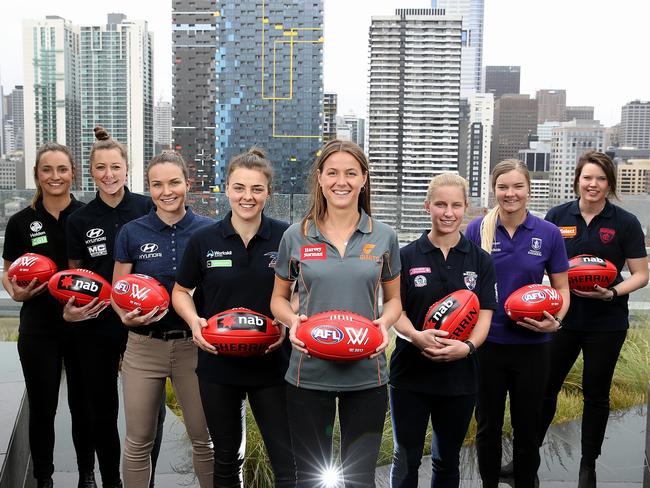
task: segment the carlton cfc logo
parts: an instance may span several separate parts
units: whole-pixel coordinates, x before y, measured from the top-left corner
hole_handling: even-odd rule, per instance
[[[322,344],[331,345],[336,344],[342,341],[344,337],[343,331],[335,326],[328,325],[324,325],[312,328],[311,335],[313,339]]]

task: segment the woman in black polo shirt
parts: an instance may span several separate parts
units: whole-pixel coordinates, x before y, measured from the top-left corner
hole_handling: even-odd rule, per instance
[[[401,249],[401,296],[404,311],[395,326],[398,336],[390,367],[390,396],[394,443],[394,454],[391,472],[391,487],[418,487],[418,474],[428,422],[432,421],[432,472],[431,487],[459,487],[459,453],[474,409],[477,387],[477,361],[473,353],[484,341],[488,333],[493,310],[497,308],[494,265],[488,254],[461,234],[460,228],[468,203],[468,185],[466,180],[455,174],[443,174],[433,178],[429,186],[424,208],[431,216],[431,229],[416,240]],[[430,306],[448,294],[459,289],[468,289],[478,296],[481,308],[477,324],[465,342],[446,338],[447,333],[439,330],[422,330],[426,313]]]
[[[120,441],[117,426],[118,405],[117,378],[121,355],[125,348],[127,333],[118,315],[96,299],[82,307],[76,307],[72,298],[65,306],[63,316],[69,322],[83,322],[73,326],[73,340],[81,361],[84,387],[92,408],[94,442],[104,488],[117,488],[122,486],[119,470],[120,460]],[[98,189],[96,198],[71,215],[67,222],[69,264],[71,268],[83,267],[99,274],[110,283],[112,278],[114,264],[113,253],[115,238],[122,225],[147,213],[153,204],[148,197],[130,192],[126,186],[128,166],[127,150],[123,145],[112,139],[103,128],[97,127],[94,132],[97,139],[90,152],[90,171]]]
[[[287,419],[284,377],[288,362],[288,343],[281,347],[284,336],[263,355],[244,358],[218,355],[216,349],[202,338],[201,330],[211,316],[235,307],[245,307],[271,317],[270,302],[279,242],[288,224],[264,216],[263,210],[271,192],[272,180],[272,165],[261,150],[254,148],[230,160],[226,182],[226,193],[232,210],[222,220],[199,230],[191,237],[178,270],[172,299],[175,310],[192,329],[195,343],[200,347],[197,370],[203,407],[214,447],[214,487],[243,487],[242,468],[244,460],[246,408],[247,397],[265,443],[275,478],[275,487],[295,487],[295,470]]]
[[[582,453],[579,474],[579,488],[596,488],[595,462],[600,453],[609,413],[609,393],[614,370],[629,327],[627,301],[630,293],[643,287],[648,283],[648,263],[643,232],[637,217],[607,200],[609,196],[616,198],[616,166],[605,153],[593,151],[581,155],[575,170],[574,189],[579,199],[553,208],[547,214],[546,219],[560,227],[569,258],[581,254],[592,254],[612,262],[619,272],[614,284],[607,289],[594,284],[594,291],[585,292],[574,289],[568,313],[564,318],[562,330],[555,334],[551,344],[551,369],[543,409],[543,423],[541,443],[555,413],[557,396],[567,375],[581,351],[584,359],[582,386],[584,400],[581,437]],[[631,275],[624,280],[620,273],[626,265]]]
[[[94,454],[80,378],[80,361],[71,345],[70,326],[61,317],[63,308],[46,290],[46,283],[37,286],[34,281],[24,288],[8,276],[7,271],[12,262],[27,251],[46,256],[55,262],[59,270],[67,268],[65,224],[69,214],[83,205],[74,198],[70,191],[74,176],[73,156],[67,147],[56,143],[45,143],[37,152],[34,173],[36,189],[31,205],[10,217],[6,227],[3,255],[4,263],[3,286],[15,301],[21,302],[18,349],[29,401],[29,436],[34,475],[39,488],[53,487],[54,420],[57,408],[62,367],[65,364],[68,393],[68,402],[72,419],[72,434],[80,477],[79,487],[94,488]]]

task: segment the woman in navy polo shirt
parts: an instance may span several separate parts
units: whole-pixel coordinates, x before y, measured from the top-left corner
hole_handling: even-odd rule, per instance
[[[466,236],[491,254],[495,265],[500,304],[492,319],[489,335],[479,351],[479,385],[476,412],[477,424],[477,452],[480,473],[484,488],[498,487],[500,473],[502,432],[506,395],[510,397],[511,422],[513,427],[513,464],[515,487],[520,488],[534,488],[540,460],[537,448],[541,418],[541,407],[549,366],[549,343],[552,333],[560,328],[561,320],[569,306],[568,261],[560,232],[556,227],[528,212],[526,205],[530,190],[530,177],[526,164],[517,160],[506,160],[497,164],[492,173],[492,187],[498,204],[485,217],[474,220],[467,228]],[[542,282],[544,273],[548,274],[551,285],[563,296],[564,304],[556,318],[547,313],[543,321],[528,319],[515,323],[506,316],[502,304],[513,291],[525,285]]]
[[[280,247],[271,307],[276,318],[290,327],[290,338],[294,348],[286,376],[289,419],[297,469],[298,487],[302,488],[322,486],[338,474],[332,472],[332,439],[338,400],[341,440],[342,475],[346,486],[374,487],[375,469],[384,424],[387,401],[386,359],[383,352],[388,343],[387,331],[399,318],[401,311],[399,291],[400,271],[398,242],[394,229],[370,217],[370,180],[368,159],[358,145],[348,142],[335,140],[327,143],[321,150],[312,167],[309,213],[301,223],[293,224],[284,235]],[[374,321],[383,332],[384,341],[370,359],[349,362],[329,361],[308,356],[304,344],[296,338],[296,329],[309,315],[335,309],[354,312]],[[294,282],[298,282],[299,312],[295,312],[290,302]],[[378,293],[380,285],[383,292],[383,311],[379,316]],[[301,252],[307,247],[314,252]]]
[[[191,330],[171,307],[161,315],[156,308],[144,316],[139,309],[129,312],[121,309],[113,302],[113,307],[130,331],[122,367],[126,430],[123,464],[124,483],[127,488],[145,488],[149,487],[151,468],[150,457],[155,438],[159,407],[164,397],[166,378],[170,378],[183,413],[184,423],[193,448],[193,464],[200,486],[204,488],[212,486],[213,458],[211,443],[202,407],[196,374],[197,348],[193,343]],[[124,225],[116,238],[115,251],[114,283],[128,273],[138,273],[153,276],[171,293],[175,280],[177,267],[190,236],[199,229],[213,222],[210,218],[195,215],[185,202],[189,186],[187,166],[182,157],[173,151],[165,151],[152,159],[147,168],[147,176],[152,200],[155,206],[148,214]]]
[[[14,300],[21,303],[18,350],[29,400],[29,438],[34,477],[39,488],[53,487],[54,420],[57,408],[62,367],[65,366],[68,392],[68,401],[72,422],[72,435],[79,473],[79,487],[92,488],[96,486],[94,480],[94,453],[80,377],[80,364],[70,339],[70,325],[61,319],[62,307],[46,290],[47,282],[37,286],[35,282],[22,286],[14,278],[10,280],[7,271],[12,262],[26,252],[36,253],[51,258],[60,270],[67,268],[65,224],[70,213],[82,206],[70,192],[74,176],[73,156],[67,147],[56,143],[47,143],[39,148],[34,169],[36,189],[31,205],[11,216],[6,227],[3,255],[4,261],[3,286]]]
[[[232,210],[221,221],[197,231],[189,241],[178,271],[172,297],[175,309],[192,329],[194,341],[199,347],[197,372],[203,408],[214,445],[214,487],[243,487],[242,470],[245,448],[246,397],[249,402],[268,452],[275,479],[275,487],[295,487],[295,468],[286,413],[286,390],[283,379],[287,366],[289,344],[282,346],[284,335],[262,355],[243,358],[219,355],[215,348],[203,339],[201,329],[207,325],[206,319],[220,312],[237,307],[245,307],[271,317],[270,300],[279,242],[288,224],[264,216],[263,210],[271,192],[273,171],[271,163],[260,149],[252,148],[230,160],[226,182],[226,193]]]
[[[431,216],[431,230],[400,250],[401,266],[401,296],[404,311],[395,326],[398,336],[390,367],[390,398],[394,443],[394,453],[391,474],[391,487],[418,487],[418,472],[429,418],[433,425],[432,445],[432,470],[431,487],[459,487],[459,453],[474,409],[477,385],[477,361],[473,353],[484,341],[488,333],[493,310],[497,308],[494,265],[488,254],[461,234],[460,228],[468,203],[468,185],[465,179],[457,175],[448,173],[434,177],[429,185],[424,207]],[[449,333],[438,330],[422,330],[426,313],[431,305],[453,291],[467,288],[478,296],[481,308],[477,324],[468,339],[464,342],[445,338]]]
[[[614,263],[619,273],[613,285],[607,289],[594,284],[594,291],[585,292],[574,290],[569,310],[563,322],[563,328],[553,339],[551,346],[551,368],[543,411],[543,427],[540,438],[540,445],[555,413],[557,396],[568,373],[581,351],[584,359],[582,390],[584,398],[581,441],[582,449],[578,487],[583,488],[596,488],[595,462],[600,453],[609,413],[609,393],[614,370],[629,326],[627,301],[630,293],[648,284],[648,262],[643,231],[636,217],[625,210],[610,203],[608,196],[616,197],[616,166],[606,154],[594,151],[581,155],[575,170],[574,189],[579,199],[553,208],[547,213],[546,220],[560,227],[568,255],[591,254]],[[620,273],[626,265],[631,275],[624,280]]]
[[[64,307],[63,318],[70,322],[84,322],[74,325],[73,342],[81,360],[84,389],[92,408],[93,438],[104,488],[118,488],[122,486],[119,470],[120,460],[120,441],[117,427],[118,403],[117,378],[120,359],[126,344],[126,331],[119,317],[112,309],[104,310],[108,306],[97,299],[82,307],[75,306],[73,297]],[[115,237],[123,224],[148,213],[152,205],[148,197],[130,192],[126,186],[128,153],[124,146],[111,138],[103,128],[97,127],[94,132],[97,139],[90,152],[90,171],[98,190],[95,199],[71,215],[67,223],[69,268],[83,267],[97,273],[111,283],[114,265],[113,254]]]

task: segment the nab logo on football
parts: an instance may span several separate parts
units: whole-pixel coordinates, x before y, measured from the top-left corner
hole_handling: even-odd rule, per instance
[[[100,237],[104,234],[104,230],[100,228],[94,228],[87,231],[86,236],[90,239],[94,239]]]
[[[333,326],[323,325],[325,326],[318,326],[312,329],[311,334],[312,338],[318,342],[322,344],[332,345],[338,343],[342,340],[344,335],[342,331],[338,328]]]
[[[583,256],[581,259],[582,262],[585,263],[602,265],[606,264],[604,260],[596,256]]]
[[[121,295],[128,293],[130,289],[130,287],[129,283],[125,280],[120,280],[114,284],[113,287],[114,292]]]
[[[533,304],[542,302],[542,301],[546,300],[546,295],[544,291],[534,290],[536,291],[531,291],[526,293],[522,296],[522,300],[527,303]]]
[[[447,312],[456,308],[458,303],[453,299],[449,299],[444,301],[433,315],[432,320],[437,323],[441,318],[443,318]]]
[[[60,287],[68,289],[72,291],[82,292],[86,292],[91,295],[96,296],[97,292],[99,291],[99,287],[96,281],[90,279],[78,277],[73,278],[72,276],[68,275],[63,277],[60,283]]]

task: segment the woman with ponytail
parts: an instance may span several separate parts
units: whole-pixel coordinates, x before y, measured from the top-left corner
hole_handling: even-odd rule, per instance
[[[479,366],[479,385],[476,412],[477,424],[477,450],[480,475],[485,488],[497,488],[500,476],[502,431],[506,398],[509,394],[513,434],[513,460],[514,480],[516,488],[534,488],[540,461],[538,447],[542,403],[549,369],[549,342],[553,333],[560,329],[562,320],[569,306],[568,261],[562,238],[558,228],[529,212],[526,207],[530,191],[530,177],[526,165],[518,160],[506,160],[497,164],[492,173],[492,187],[497,204],[485,217],[474,220],[467,228],[467,237],[492,255],[495,264],[499,305],[493,316],[488,337],[478,352]],[[518,322],[511,321],[505,313],[503,304],[511,293],[522,286],[542,282],[545,272],[549,277],[551,286],[558,290],[564,301],[563,307],[555,317],[546,312],[544,320],[538,321],[528,318]]]

